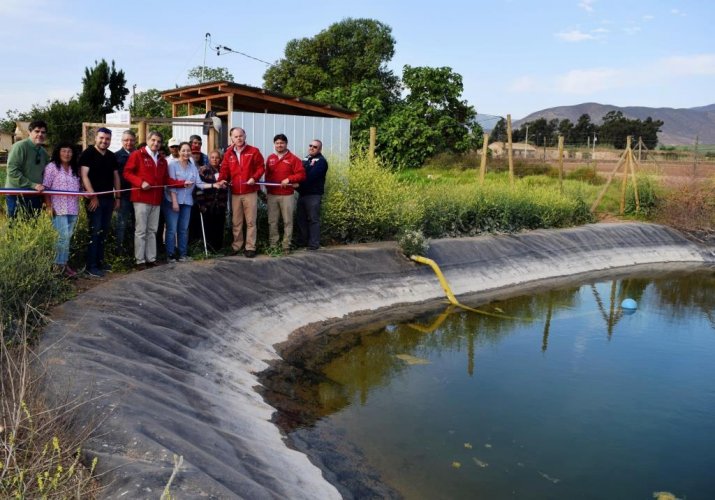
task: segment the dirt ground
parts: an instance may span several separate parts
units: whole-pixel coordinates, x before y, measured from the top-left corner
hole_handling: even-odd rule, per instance
[[[708,179],[713,179],[715,176],[715,162],[709,161],[707,162],[701,161],[697,163],[678,161],[679,162],[644,161],[636,166],[636,171],[653,175],[666,186],[671,187],[677,187],[692,182],[693,180],[700,181]],[[609,162],[602,161],[597,163],[596,168],[599,175],[606,177],[612,173],[617,164],[615,161]],[[564,170],[567,172],[586,166],[583,162],[568,162],[564,161]],[[621,166],[618,173],[619,178],[625,168]]]

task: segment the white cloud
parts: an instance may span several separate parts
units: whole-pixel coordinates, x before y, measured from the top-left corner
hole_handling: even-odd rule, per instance
[[[594,11],[592,4],[594,3],[594,0],[582,0],[578,3],[578,7],[579,7],[590,13]]]
[[[558,90],[565,93],[574,94],[589,94],[623,86],[625,75],[623,70],[612,68],[596,68],[583,70],[580,69],[572,70],[565,74],[557,77],[555,83]]]
[[[642,19],[645,21],[650,21],[654,19],[655,17],[653,15],[647,14],[642,17]]]
[[[536,90],[537,82],[533,77],[529,76],[521,76],[512,81],[508,88],[509,91],[517,93],[524,93]]]
[[[639,26],[631,26],[623,28],[623,31],[628,35],[632,36],[637,34],[641,31],[641,27]]]
[[[615,89],[661,86],[669,82],[668,85],[677,85],[679,81],[684,82],[690,77],[715,75],[715,53],[700,54],[670,57],[649,62],[637,66],[619,67],[605,67],[586,69],[574,69],[556,77],[550,84],[544,83],[544,87],[555,87],[557,91],[567,94],[580,95],[587,95]]]
[[[715,54],[697,54],[689,56],[675,56],[663,59],[657,62],[655,66],[660,71],[667,75],[687,76],[710,75],[715,75]]]
[[[686,15],[685,13],[676,8],[674,8],[669,12],[673,15],[678,16],[685,17]]]
[[[596,38],[591,34],[582,32],[579,30],[572,30],[567,32],[560,32],[555,34],[556,37],[564,41],[571,42],[579,42],[587,40],[592,40]]]
[[[591,30],[591,33],[600,34],[604,34],[609,33],[609,30],[605,28],[597,28]]]

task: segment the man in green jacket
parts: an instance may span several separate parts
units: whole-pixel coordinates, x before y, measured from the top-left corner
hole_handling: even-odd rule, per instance
[[[44,168],[49,161],[47,153],[43,147],[46,139],[47,129],[47,123],[41,120],[30,122],[29,129],[30,137],[14,144],[8,158],[6,188],[16,188],[33,189],[39,193],[31,196],[9,195],[6,198],[8,216],[14,218],[19,209],[35,215],[40,213],[42,206],[43,198],[40,194],[45,188],[42,184]]]

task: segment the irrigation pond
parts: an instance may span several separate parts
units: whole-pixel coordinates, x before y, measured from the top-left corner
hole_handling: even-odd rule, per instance
[[[316,337],[283,368],[276,367],[266,384],[291,398],[274,398],[271,403],[282,409],[275,418],[289,436],[293,446],[307,453],[346,497],[463,498],[650,498],[669,491],[677,498],[712,498],[715,494],[715,362],[715,273],[710,266],[667,273],[653,272],[599,279],[493,302],[472,304],[478,314],[453,307],[420,315],[407,322],[377,325],[346,335]],[[630,312],[619,307],[626,297],[637,301],[638,309]],[[304,359],[312,353],[321,352],[320,359]]]

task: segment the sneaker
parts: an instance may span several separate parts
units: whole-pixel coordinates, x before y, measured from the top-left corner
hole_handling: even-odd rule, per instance
[[[64,275],[68,278],[73,279],[77,277],[77,272],[70,267],[69,265],[65,265],[64,268]]]
[[[167,258],[167,262],[170,263],[176,263],[177,261],[177,259],[175,257],[171,256]]]
[[[100,269],[106,273],[108,272],[112,272],[112,265],[110,264],[102,264],[100,267]]]
[[[181,256],[180,258],[179,256],[178,262],[190,262],[193,260],[192,257],[188,256]]]
[[[247,258],[254,258],[256,255],[256,251],[254,250],[247,250],[244,252],[244,256]]]
[[[88,268],[85,272],[89,277],[94,278],[102,278],[105,276],[105,272],[100,269],[94,268]]]

